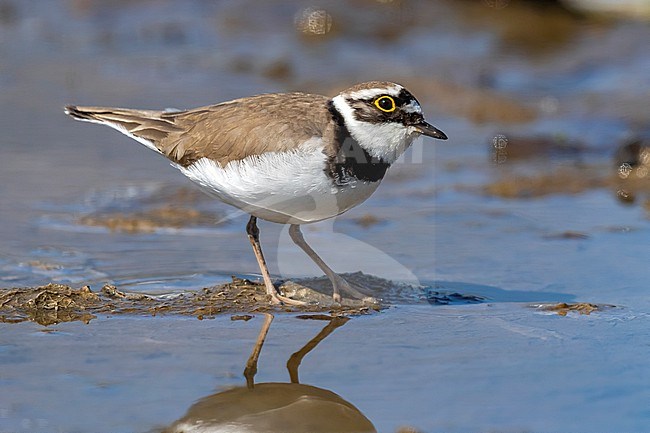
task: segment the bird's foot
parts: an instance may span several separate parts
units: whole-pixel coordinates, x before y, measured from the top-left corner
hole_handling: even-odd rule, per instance
[[[379,300],[375,297],[369,296],[361,292],[355,288],[346,280],[337,274],[335,274],[335,278],[332,280],[333,288],[333,301],[341,304],[342,298],[340,292],[342,291],[354,299],[360,301],[364,304],[369,305],[375,305],[379,304]]]
[[[282,295],[275,290],[272,292],[267,292],[270,296],[270,303],[274,305],[283,305],[304,306],[309,304],[304,301],[296,300]]]

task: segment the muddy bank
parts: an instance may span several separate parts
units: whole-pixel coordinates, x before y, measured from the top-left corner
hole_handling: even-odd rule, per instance
[[[30,320],[45,326],[62,322],[77,321],[88,322],[100,315],[120,315],[124,314],[157,316],[165,314],[194,316],[201,320],[205,318],[212,318],[218,314],[277,312],[327,313],[334,315],[352,315],[367,314],[382,308],[380,302],[365,302],[353,299],[345,299],[340,303],[333,302],[330,295],[315,290],[307,284],[317,287],[327,283],[322,278],[299,282],[287,281],[280,284],[280,290],[284,295],[308,303],[303,306],[273,305],[269,303],[270,298],[265,292],[264,284],[240,278],[233,277],[231,282],[197,291],[156,295],[120,291],[116,286],[106,284],[97,292],[86,286],[76,289],[66,285],[52,283],[41,287],[0,289],[0,322],[15,323]],[[233,320],[246,319],[246,316],[234,315]]]
[[[373,301],[344,298],[341,303],[332,302],[331,296],[322,292],[328,281],[324,278],[283,282],[279,289],[284,295],[307,303],[301,306],[272,305],[262,283],[233,277],[231,282],[199,290],[155,295],[122,291],[108,283],[98,291],[94,291],[88,286],[74,288],[67,285],[53,283],[38,287],[0,289],[0,323],[16,323],[31,321],[46,326],[64,322],[80,321],[87,323],[99,316],[128,315],[145,316],[172,315],[193,316],[200,320],[213,318],[218,315],[231,314],[231,320],[250,320],[255,313],[309,313],[305,318],[329,319],[333,317],[363,315],[377,312],[390,306],[389,302],[380,298]],[[489,302],[487,297],[453,291],[425,289],[427,302],[434,306],[462,305]],[[537,303],[530,306],[542,311],[549,311],[565,317],[570,311],[588,315],[592,312],[615,306],[579,302],[575,303],[562,302],[558,303]],[[372,284],[368,281],[375,281],[379,289],[376,294],[387,294],[380,287],[400,286],[384,280],[358,273],[345,276],[359,287],[359,281],[364,281],[363,287],[369,294]]]
[[[555,194],[578,194],[597,189],[609,189],[619,202],[629,204],[640,201],[646,209],[650,200],[650,142],[646,139],[637,139],[625,141],[618,146],[609,163],[597,162],[589,159],[596,151],[584,143],[551,136],[510,136],[496,134],[489,145],[493,168],[490,174],[490,179],[480,186],[474,187],[458,185],[456,189],[482,193],[486,195],[508,199],[527,199],[543,197]]]

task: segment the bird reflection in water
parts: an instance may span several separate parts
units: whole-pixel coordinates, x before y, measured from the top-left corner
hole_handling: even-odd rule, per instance
[[[316,387],[299,383],[298,369],[303,358],[333,331],[347,322],[349,318],[337,317],[329,318],[329,323],[311,340],[298,351],[291,355],[287,363],[291,383],[255,383],[254,378],[257,371],[258,358],[274,316],[266,314],[265,320],[244,371],[247,385],[226,390],[203,398],[190,407],[186,414],[163,432],[167,433],[222,432],[255,433],[259,432],[272,433],[276,432],[345,433],[377,432],[371,422],[354,406],[331,391]]]

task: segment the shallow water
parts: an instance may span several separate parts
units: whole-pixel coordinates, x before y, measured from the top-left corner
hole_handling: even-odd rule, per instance
[[[334,392],[355,406],[381,431],[392,431],[406,423],[428,431],[483,431],[498,427],[502,431],[586,431],[585,425],[600,431],[642,431],[647,414],[647,387],[643,380],[646,369],[647,349],[639,332],[647,322],[647,316],[627,309],[584,316],[560,317],[505,303],[457,307],[401,306],[375,316],[355,318],[336,331],[303,360],[300,371],[301,382]],[[201,321],[181,318],[110,318],[93,321],[89,324],[66,323],[49,330],[30,323],[16,325],[3,337],[3,395],[12,397],[3,406],[5,431],[147,431],[167,425],[180,418],[197,399],[246,383],[241,375],[263,320],[261,316],[247,322],[233,322],[227,317]],[[256,383],[289,382],[285,364],[289,356],[320,331],[323,322],[301,321],[291,316],[276,317],[260,357]]]
[[[331,221],[304,227],[306,238],[338,272],[362,271],[378,276],[488,298],[481,304],[417,305],[417,296],[398,298],[386,312],[351,319],[306,357],[299,372],[303,383],[333,391],[355,406],[383,433],[408,425],[423,431],[646,431],[650,418],[646,402],[650,400],[648,266],[650,247],[650,188],[646,177],[633,184],[634,203],[619,202],[614,151],[629,138],[649,135],[650,59],[647,22],[580,17],[560,9],[514,4],[491,9],[492,2],[333,2],[324,6],[331,17],[331,31],[323,36],[302,34],[295,28],[305,6],[292,1],[170,2],[156,0],[111,4],[95,1],[6,1],[0,7],[0,149],[0,287],[30,286],[58,282],[97,289],[108,282],[132,291],[161,292],[193,290],[229,280],[230,275],[255,276],[256,264],[244,232],[246,217],[214,200],[188,192],[191,185],[162,158],[108,128],[71,122],[61,111],[66,103],[154,108],[199,106],[263,91],[304,90],[332,94],[354,82],[380,78],[402,82],[420,98],[428,120],[451,137],[447,142],[418,141],[365,204]],[[261,315],[246,323],[225,317],[202,321],[178,317],[100,317],[86,325],[76,322],[46,327],[30,323],[0,325],[0,432],[157,431],[180,418],[195,401],[227,387],[246,384],[241,374],[263,320]],[[257,382],[288,381],[284,362],[325,325],[281,314],[275,318],[260,360]],[[131,232],[80,223],[84,217],[152,211],[165,206],[198,210],[216,222]],[[510,200],[482,192],[496,180],[569,171],[580,181],[586,167],[598,175],[579,191],[527,191]],[[262,240],[272,273],[282,278],[320,274],[289,240],[285,227],[261,222]],[[579,142],[578,153],[549,153],[540,147],[528,156],[495,164],[491,144],[498,133],[508,138],[542,136]],[[587,302],[617,306],[587,315],[570,312],[566,317],[528,307],[537,302]]]

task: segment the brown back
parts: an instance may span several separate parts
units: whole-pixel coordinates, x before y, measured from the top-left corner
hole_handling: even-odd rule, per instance
[[[171,160],[185,167],[205,156],[224,165],[231,161],[266,152],[291,150],[313,137],[323,137],[333,134],[334,126],[327,108],[328,98],[324,96],[298,93],[260,95],[180,112],[170,112],[94,107],[66,107],[66,112],[76,119],[108,124],[152,143],[157,149]]]

